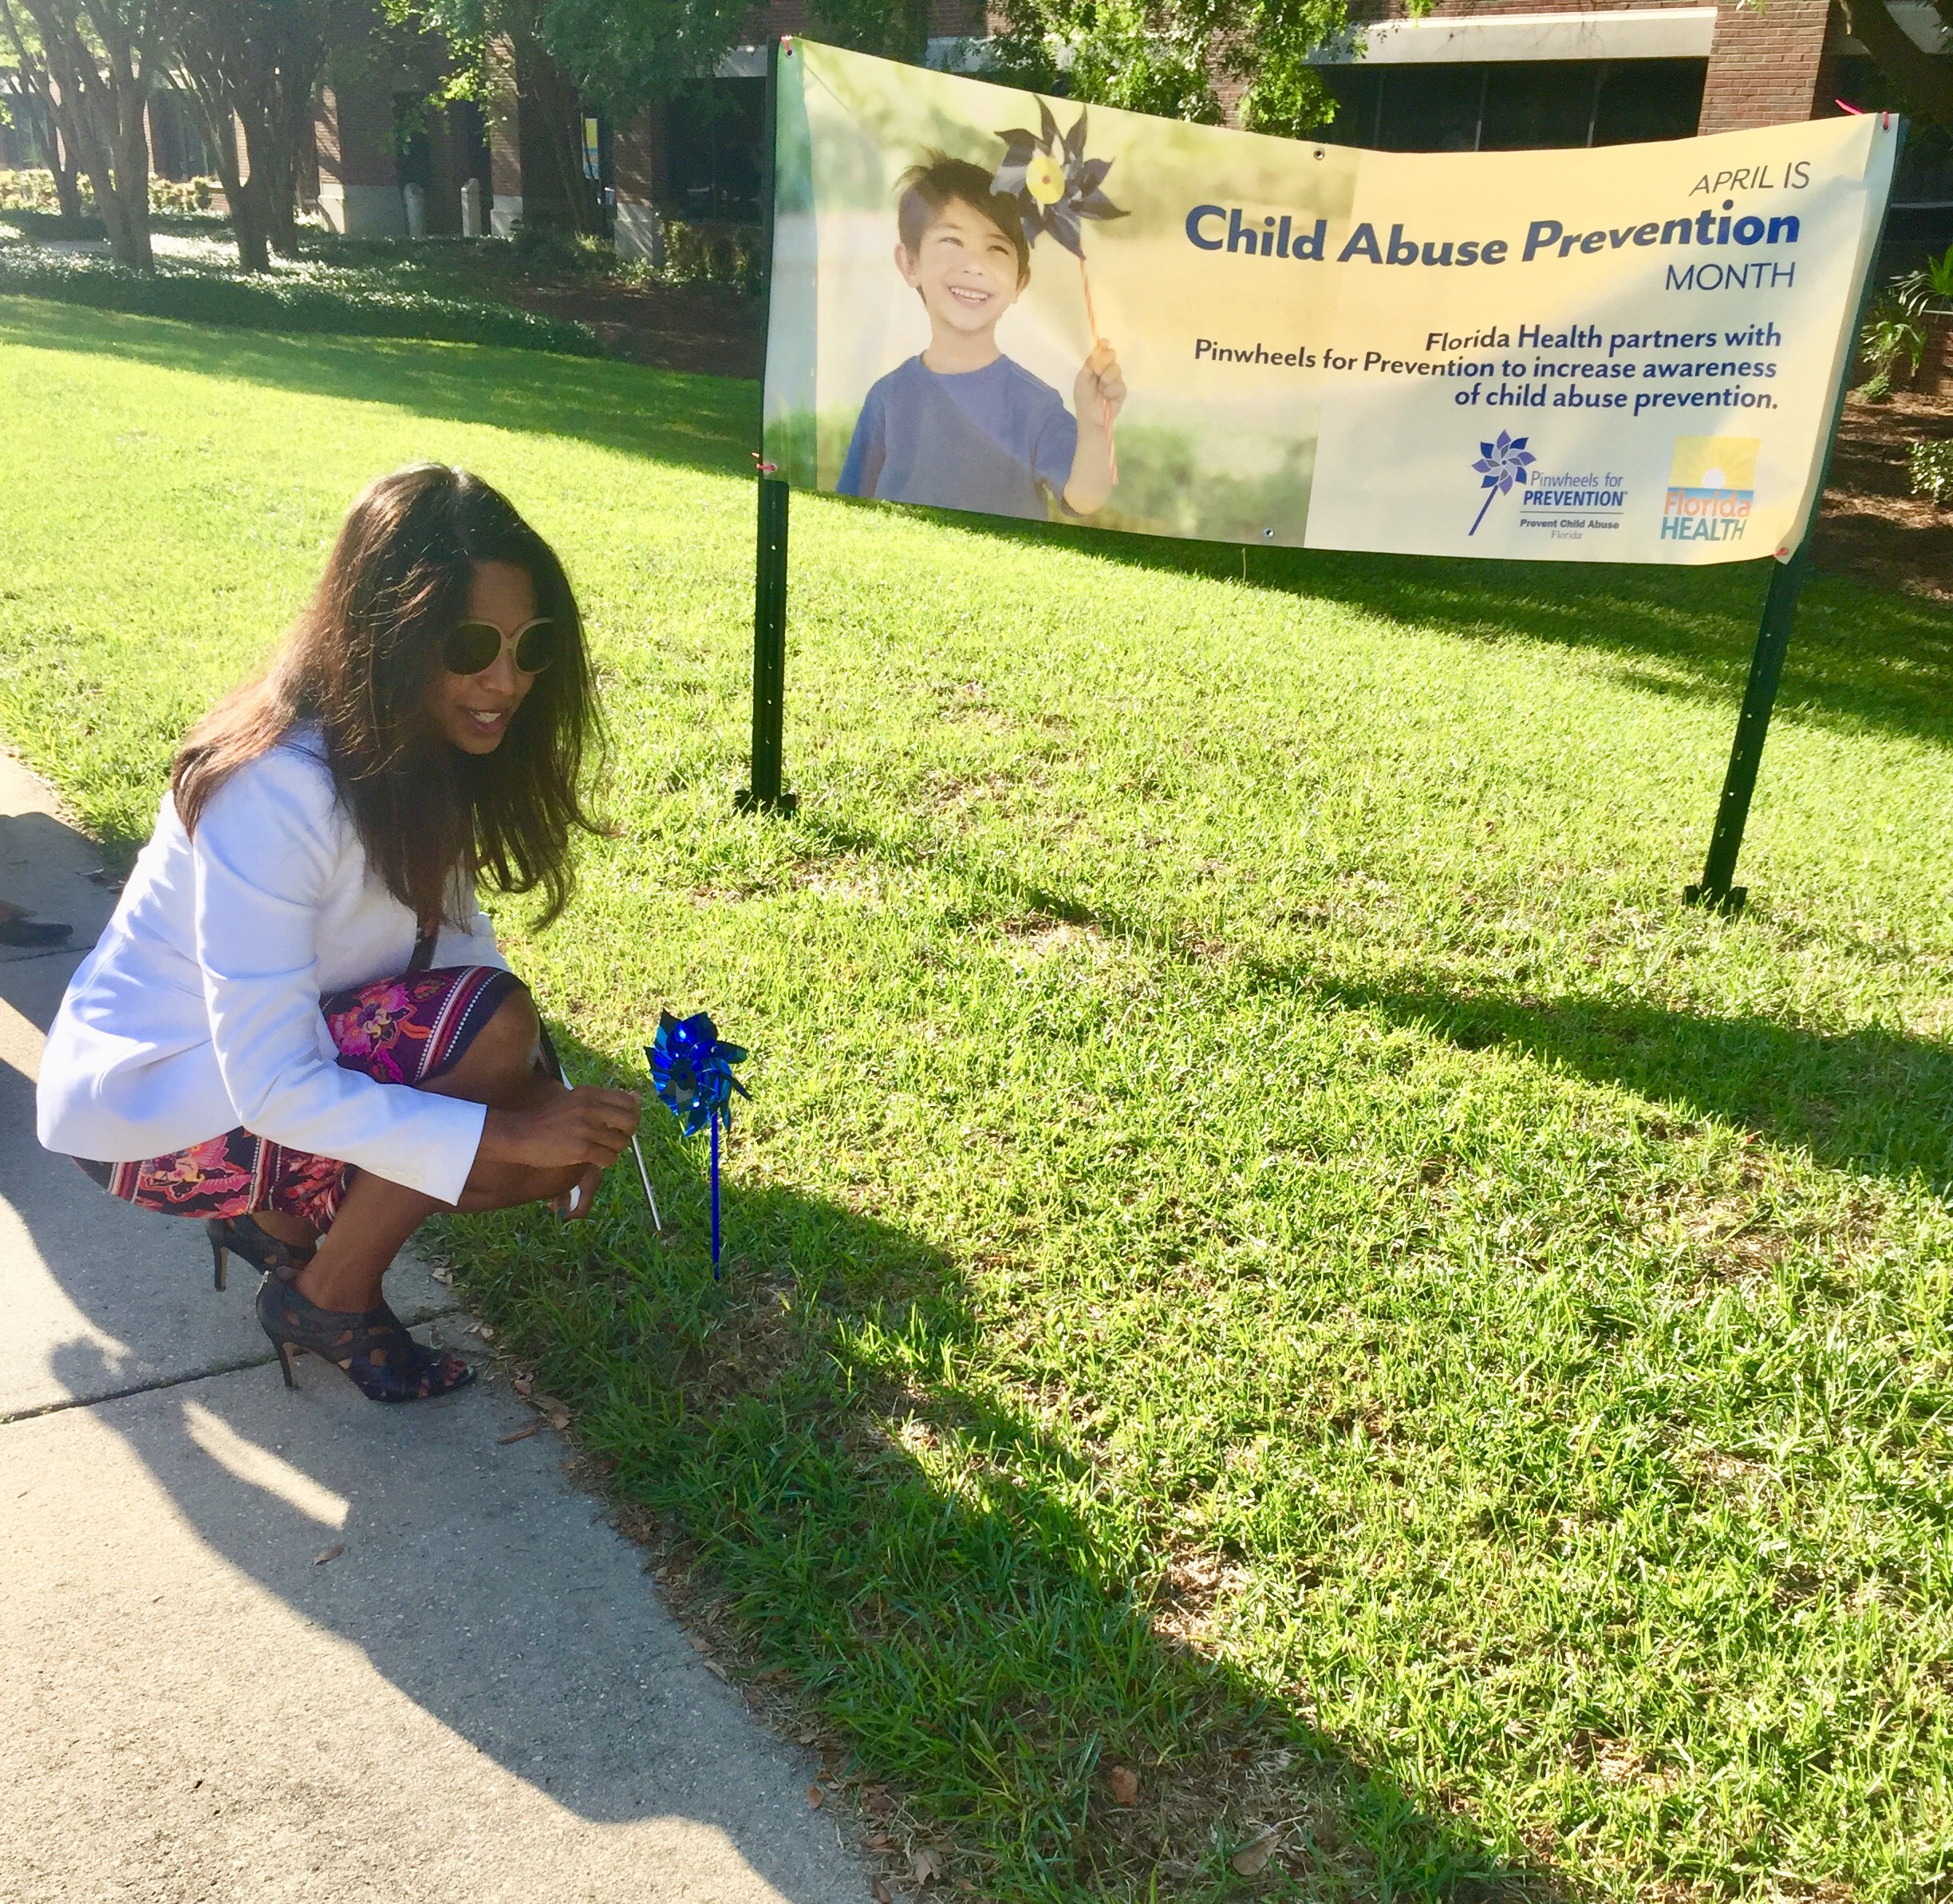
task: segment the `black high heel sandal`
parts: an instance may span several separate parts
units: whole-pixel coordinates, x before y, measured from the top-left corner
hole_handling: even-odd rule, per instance
[[[227,1254],[233,1251],[259,1270],[286,1283],[294,1280],[311,1262],[314,1250],[286,1242],[273,1236],[247,1215],[234,1218],[215,1218],[207,1220],[205,1227],[213,1258],[214,1287],[221,1293],[227,1287]]]
[[[307,1350],[341,1369],[371,1400],[400,1403],[435,1397],[467,1385],[475,1379],[475,1369],[460,1357],[444,1354],[419,1344],[385,1302],[364,1312],[334,1312],[317,1307],[272,1274],[259,1289],[255,1308],[262,1325],[278,1352],[285,1384],[294,1388],[294,1352]]]

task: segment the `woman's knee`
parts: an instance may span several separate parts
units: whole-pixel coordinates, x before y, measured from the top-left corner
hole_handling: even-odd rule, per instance
[[[436,1085],[470,1093],[519,1086],[532,1073],[540,1037],[540,1020],[531,996],[524,986],[512,990],[474,1037],[464,1054]]]

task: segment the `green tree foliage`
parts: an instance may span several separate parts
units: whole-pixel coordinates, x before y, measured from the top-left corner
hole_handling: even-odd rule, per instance
[[[749,0],[543,0],[535,15],[535,36],[590,102],[620,117],[670,95],[689,80],[710,74],[726,53],[740,41],[742,26],[750,12]]]
[[[442,35],[454,53],[457,69],[446,87],[451,95],[485,96],[491,47],[504,41],[515,49],[519,65],[524,48],[540,52],[558,67],[588,105],[621,118],[675,92],[691,80],[708,75],[742,38],[741,30],[751,12],[749,0],[385,0],[389,19]]]
[[[1239,123],[1253,129],[1301,136],[1330,122],[1336,103],[1311,66],[1309,55],[1350,32],[1345,0],[1002,0],[991,11],[1000,30],[981,47],[980,68],[988,77],[1032,89],[1198,123],[1219,123],[1224,92],[1237,98]],[[820,38],[899,59],[921,60],[927,41],[927,8],[918,0],[812,0],[812,24]],[[1427,11],[1432,0],[1413,0],[1412,13]]]
[[[1039,91],[1199,123],[1218,123],[1222,115],[1207,34],[1185,7],[1144,5],[1144,0],[1004,0],[997,11],[1003,29],[984,50],[983,69],[987,76]]]

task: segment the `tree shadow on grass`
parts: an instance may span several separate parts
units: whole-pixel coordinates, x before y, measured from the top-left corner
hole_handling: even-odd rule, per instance
[[[1244,583],[1256,591],[1336,603],[1369,615],[1495,645],[1518,638],[1606,657],[1625,684],[1728,706],[1732,725],[1747,674],[1770,566],[1767,561],[1684,569],[1608,563],[1576,564],[1407,556],[1207,543],[930,511],[945,526],[1011,543],[1045,542],[1129,567]],[[1780,716],[1852,729],[1862,725],[1953,745],[1953,608],[1925,598],[1872,590],[1848,580],[1817,576],[1805,587],[1777,705]]]
[[[1255,963],[1249,969],[1261,989],[1312,994],[1341,1009],[1374,1012],[1392,1024],[1425,1028],[1463,1049],[1512,1049],[1599,1084],[1616,1084],[1691,1119],[1710,1116],[1808,1151],[1828,1167],[1927,1184],[1935,1196],[1953,1196],[1953,1046],[1872,1026],[1829,1034],[1763,1017],[1699,1013],[1634,1000],[1462,991],[1437,978],[1410,970],[1391,984],[1326,979],[1317,966]],[[939,848],[930,855],[995,900],[998,920],[1025,914],[1079,926],[1123,940],[1149,943],[1166,957],[1205,966],[1212,948],[1131,921],[1000,867]],[[918,857],[912,847],[818,812],[804,812],[797,823],[827,855],[857,855],[902,867]]]
[[[661,372],[606,361],[469,345],[216,329],[0,296],[0,343],[94,354],[199,376],[239,380],[317,397],[385,405],[417,415],[540,436],[573,437],[607,449],[717,474],[749,473],[758,423],[758,387],[751,382]]]
[[[983,1332],[961,1268],[939,1249],[861,1211],[748,1178],[733,1151],[725,1190],[725,1279],[715,1284],[707,1258],[705,1185],[670,1137],[649,1145],[667,1230],[654,1235],[633,1182],[616,1180],[589,1225],[562,1230],[523,1214],[455,1225],[469,1289],[537,1362],[539,1379],[578,1408],[584,1444],[610,1463],[613,1493],[665,1519],[703,1562],[725,1612],[762,1665],[794,1676],[854,1748],[857,1776],[908,1793],[917,1823],[948,1829],[1000,1894],[1078,1899],[1134,1896],[1485,1898],[1553,1894],[1553,1873],[1501,1855],[1462,1822],[1310,1724],[1293,1705],[1222,1664],[1190,1633],[1215,1611],[1198,1564],[1176,1568],[1083,1511],[1103,1479],[1024,1412],[968,1382]],[[1280,1827],[1273,1857],[1251,1883],[1229,1861],[1265,1827]],[[564,1054],[578,1075],[596,1076],[605,1061],[570,1044]],[[1114,1768],[1138,1775],[1137,1803],[1119,1803]]]
[[[1953,1048],[1876,1027],[1829,1035],[1760,1017],[1712,1017],[1628,1000],[1466,993],[1410,973],[1398,985],[1326,982],[1305,971],[1268,971],[1265,983],[1309,990],[1346,1009],[1373,1012],[1393,1024],[1425,1029],[1462,1049],[1513,1049],[1596,1084],[1618,1084],[1689,1120],[1713,1118],[1808,1152],[1832,1169],[1925,1183],[1937,1197],[1953,1194]]]

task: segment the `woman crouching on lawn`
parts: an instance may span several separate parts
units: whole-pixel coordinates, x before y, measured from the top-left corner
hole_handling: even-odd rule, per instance
[[[565,1087],[527,987],[509,971],[475,895],[479,875],[506,892],[542,891],[546,923],[566,903],[572,831],[594,830],[580,791],[586,751],[598,729],[577,605],[558,557],[497,491],[462,470],[420,464],[378,480],[353,504],[314,599],[266,675],[226,699],[191,733],[113,920],[69,986],[46,1046],[38,1090],[39,1136],[116,1195],[148,1209],[206,1219],[219,1289],[230,1251],[267,1270],[256,1309],[291,1385],[293,1350],[308,1349],[343,1369],[369,1398],[395,1403],[440,1395],[472,1379],[469,1365],[417,1343],[383,1301],[381,1282],[398,1250],[430,1212],[493,1210],[543,1199],[579,1216],[639,1122],[638,1100],[625,1092]]]

